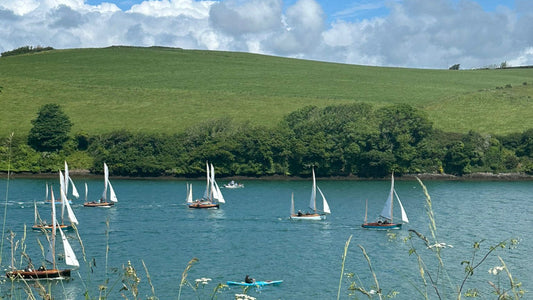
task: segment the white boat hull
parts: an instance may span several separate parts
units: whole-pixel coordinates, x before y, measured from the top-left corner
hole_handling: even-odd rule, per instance
[[[291,214],[290,219],[297,220],[322,220],[326,219],[326,215],[322,215],[314,214],[307,215],[303,214],[304,215],[292,215]]]

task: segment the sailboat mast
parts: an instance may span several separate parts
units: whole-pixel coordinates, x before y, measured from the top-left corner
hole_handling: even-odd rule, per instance
[[[364,224],[365,223],[367,223],[367,217],[368,203],[368,199],[366,199],[365,212]]]
[[[393,223],[393,215],[394,197],[394,174],[392,171],[391,183],[391,187],[390,196],[391,202],[390,213],[391,223]]]
[[[56,230],[57,221],[56,220],[56,214],[55,205],[54,201],[55,201],[54,197],[53,190],[51,190],[52,202],[51,201],[52,207],[52,238],[51,242],[52,256],[52,261],[53,269],[56,269],[55,246]]]

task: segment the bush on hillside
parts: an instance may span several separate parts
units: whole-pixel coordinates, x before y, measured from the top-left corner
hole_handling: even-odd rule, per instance
[[[55,49],[51,47],[43,47],[39,46],[35,47],[29,46],[24,46],[13,50],[7,51],[1,53],[0,56],[4,57],[18,55],[30,53],[34,53],[51,50]]]

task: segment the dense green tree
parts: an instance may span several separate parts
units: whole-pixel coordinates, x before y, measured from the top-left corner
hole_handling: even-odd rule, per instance
[[[463,142],[459,141],[454,143],[449,146],[445,155],[443,163],[444,165],[444,169],[445,173],[455,175],[462,175],[470,172],[469,168],[470,164],[470,159],[468,154],[465,150],[465,146]]]
[[[411,161],[417,157],[417,146],[425,138],[431,134],[432,128],[432,124],[424,113],[407,104],[398,104],[379,109],[377,112],[379,120],[379,143],[378,150],[383,151],[389,151],[394,155],[396,164],[400,170],[394,170],[397,171],[409,172]]]
[[[54,151],[62,149],[65,142],[69,139],[69,135],[72,125],[72,123],[67,115],[66,115],[58,104],[45,104],[40,109],[37,118],[31,121],[33,125],[28,136],[28,144],[34,149],[41,152],[50,151]]]
[[[525,156],[531,158],[533,158],[533,129],[530,129],[525,131],[521,134],[519,147],[518,145],[517,150],[517,155],[521,156]]]
[[[75,139],[63,143],[61,150],[40,153],[28,145],[26,137],[14,141],[11,148],[13,171],[49,172],[57,170],[67,158],[77,161],[79,166],[93,164],[90,171],[101,174],[103,161],[109,165],[111,174],[127,176],[175,176],[196,177],[205,176],[205,161],[213,163],[217,176],[266,176],[271,175],[310,176],[313,166],[318,176],[342,176],[379,177],[388,176],[392,170],[397,174],[414,173],[445,173],[459,175],[475,172],[502,172],[517,171],[533,173],[533,129],[522,133],[496,137],[472,132],[466,134],[435,131],[425,115],[416,109],[407,105],[396,105],[384,107],[376,110],[368,104],[357,103],[323,107],[309,106],[288,114],[276,127],[255,126],[248,123],[237,124],[228,118],[212,120],[187,129],[181,134],[173,135],[133,133],[122,130],[95,136],[82,132],[77,134]],[[0,147],[0,169],[7,170],[1,159],[7,154],[5,147]],[[54,115],[43,108],[42,114],[47,116]]]

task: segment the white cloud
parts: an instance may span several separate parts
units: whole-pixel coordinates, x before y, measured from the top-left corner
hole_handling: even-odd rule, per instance
[[[508,61],[507,60],[507,65],[512,67],[513,66],[518,66],[533,65],[533,47],[528,47],[530,48],[525,49],[515,56]]]
[[[406,0],[402,2],[390,2],[390,15],[381,19],[333,23],[330,29],[324,32],[324,40],[336,58],[343,52],[347,63],[364,64],[368,62],[378,62],[382,65],[430,68],[445,68],[458,62],[464,67],[480,67],[491,64],[498,64],[508,56],[533,44],[531,24],[525,33],[519,34],[524,27],[516,24],[529,18],[518,18],[515,12],[502,7],[493,12],[486,12],[477,3],[470,1],[461,1],[456,4],[448,0]]]
[[[244,2],[230,1],[219,2],[211,6],[209,15],[211,26],[215,29],[230,35],[238,36],[244,34],[250,34],[259,33],[275,29],[279,27],[282,10],[281,4],[281,0],[252,0]]]
[[[204,19],[208,17],[209,7],[216,2],[209,1],[179,0],[149,0],[132,6],[128,12],[137,13],[157,18],[160,17],[176,17],[181,16],[198,19]]]
[[[313,0],[300,0],[290,7],[289,7],[283,19],[285,27],[269,40],[265,41],[265,47],[272,52],[283,55],[305,55],[305,53],[312,53],[322,41],[321,35],[324,28],[324,17],[322,9],[318,3]]]
[[[147,0],[133,6],[127,11],[122,11],[111,1],[97,5],[87,5],[84,0],[1,0],[0,5],[0,52],[27,45],[51,46],[56,48],[99,47],[114,45],[150,46],[155,45],[199,49],[242,51],[356,64],[434,68],[445,68],[459,62],[463,68],[480,67],[506,62],[510,65],[533,64],[533,0],[515,0],[515,8],[500,6],[487,12],[474,0],[409,0],[361,1],[362,6],[348,4],[336,14],[337,19],[328,24],[320,3],[327,5],[327,0],[299,0],[284,9],[283,0],[233,0],[211,1],[189,0]],[[387,6],[388,15],[366,19],[357,19],[359,11],[378,9],[382,4]]]

